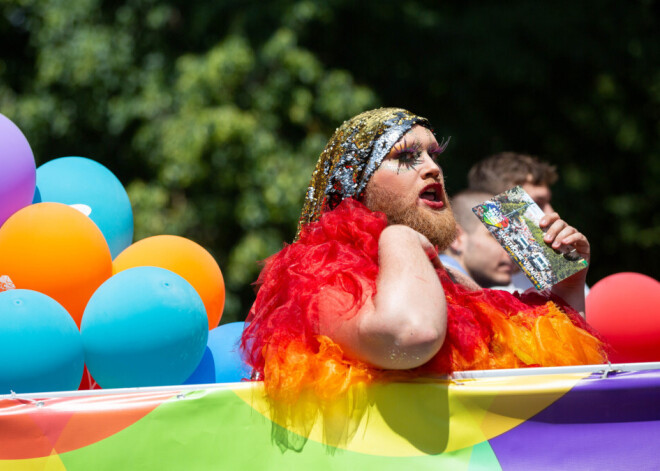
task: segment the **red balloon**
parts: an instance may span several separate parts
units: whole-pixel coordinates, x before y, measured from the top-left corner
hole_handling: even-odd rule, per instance
[[[610,361],[616,363],[660,361],[660,282],[648,276],[637,273],[626,272],[612,275],[602,279],[592,287],[586,299],[586,312],[587,320],[612,346],[613,350],[610,356]]]

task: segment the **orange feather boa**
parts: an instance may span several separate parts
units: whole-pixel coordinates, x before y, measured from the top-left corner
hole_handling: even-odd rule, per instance
[[[516,294],[488,289],[472,291],[452,281],[445,270],[439,268],[438,275],[447,296],[447,336],[442,348],[431,361],[412,371],[385,371],[346,357],[339,346],[327,337],[318,334],[319,315],[332,316],[339,322],[357,315],[365,300],[365,288],[375,293],[378,273],[378,237],[388,222],[383,214],[372,212],[355,200],[347,199],[334,210],[323,215],[320,220],[306,226],[298,241],[268,259],[258,281],[259,289],[242,341],[242,349],[257,378],[263,379],[270,398],[292,403],[305,391],[314,391],[317,397],[331,399],[346,391],[354,384],[368,383],[377,379],[398,380],[427,375],[440,375],[462,370],[574,365],[602,363],[606,360],[604,344],[574,310],[558,298],[537,293]],[[332,302],[322,302],[329,293],[333,294]]]

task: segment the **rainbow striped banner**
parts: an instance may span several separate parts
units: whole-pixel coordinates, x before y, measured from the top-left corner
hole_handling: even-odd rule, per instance
[[[643,364],[493,371],[458,374],[449,379],[377,385],[357,391],[320,411],[301,401],[294,409],[301,414],[294,418],[284,415],[265,399],[261,383],[239,383],[211,385],[0,396],[0,471],[65,470],[265,470],[274,469],[355,470],[450,469],[455,470],[660,469],[660,363]]]

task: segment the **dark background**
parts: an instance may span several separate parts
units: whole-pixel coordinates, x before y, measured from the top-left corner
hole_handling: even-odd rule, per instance
[[[0,0],[0,110],[24,131],[40,164],[57,157],[76,155],[92,158],[109,167],[128,189],[135,215],[135,240],[158,234],[180,234],[202,244],[216,257],[225,277],[228,297],[223,323],[244,318],[254,295],[249,284],[256,279],[259,261],[292,239],[310,172],[326,140],[343,120],[375,106],[402,106],[431,120],[439,136],[453,136],[442,163],[450,194],[465,187],[468,167],[487,155],[505,150],[534,154],[556,165],[561,178],[553,189],[553,205],[564,218],[590,237],[593,254],[589,285],[614,272],[633,271],[659,278],[660,230],[660,142],[660,40],[657,2],[651,0],[438,2],[434,1],[201,1]]]

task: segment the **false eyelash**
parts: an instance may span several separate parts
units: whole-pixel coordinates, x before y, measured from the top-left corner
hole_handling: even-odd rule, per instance
[[[394,148],[393,151],[398,154],[406,152],[409,153],[419,152],[421,149],[421,143],[416,140],[409,145],[407,140],[404,136],[403,142],[399,146]]]
[[[447,147],[451,138],[451,136],[445,140],[444,137],[438,146],[428,149],[428,152],[433,161],[440,167],[440,157],[441,155]]]
[[[396,153],[400,153],[407,152],[411,153],[420,151],[422,146],[418,140],[413,141],[409,146],[407,139],[404,137],[403,141],[399,147],[393,149]],[[435,148],[429,149],[428,153],[431,155],[439,155],[445,151],[451,139],[451,135],[445,139],[444,136],[440,142]]]
[[[451,136],[450,136],[445,139],[443,136],[438,148],[438,153],[440,153],[444,152],[448,145],[451,139]]]
[[[420,163],[421,147],[421,143],[414,141],[410,146],[405,137],[399,149],[394,149],[396,158],[398,165],[397,174],[399,174],[403,166],[408,170],[413,169]],[[404,157],[409,154],[412,157]]]
[[[428,151],[430,155],[435,155],[437,156],[444,152],[448,145],[451,139],[451,136],[446,139],[445,141],[444,137],[438,146],[433,148]]]

